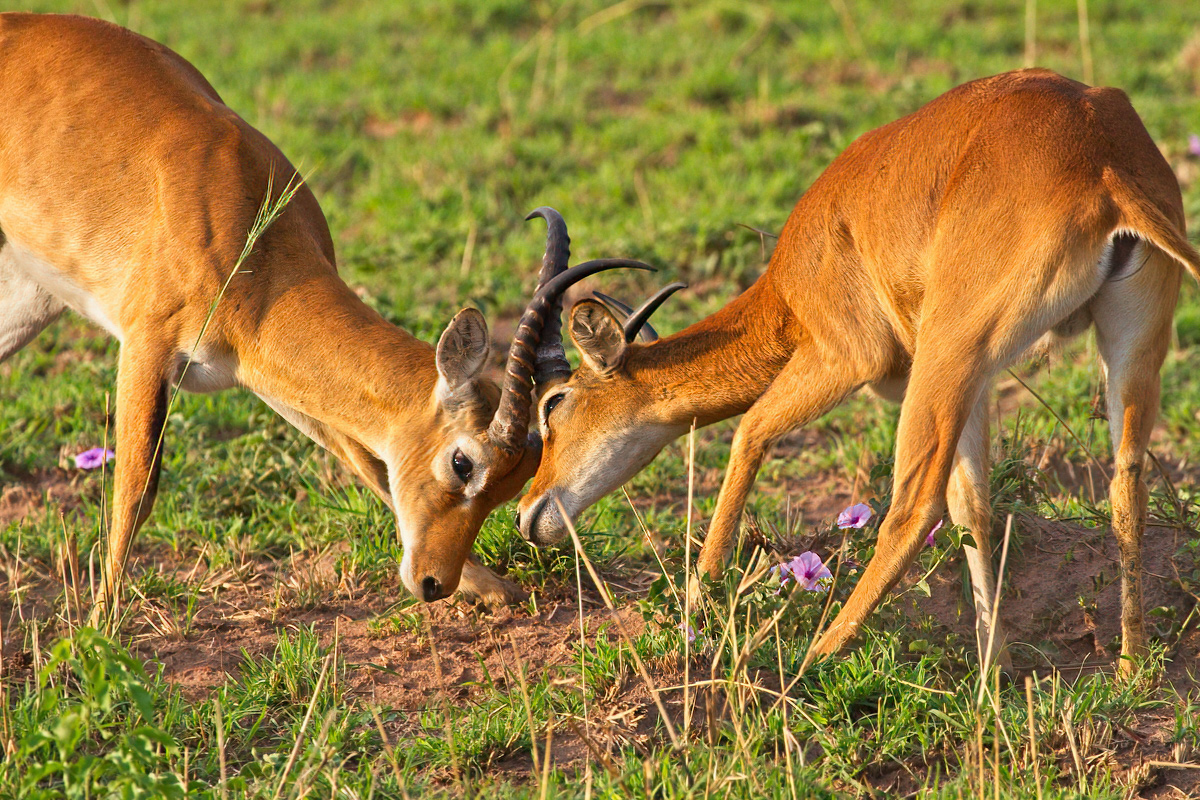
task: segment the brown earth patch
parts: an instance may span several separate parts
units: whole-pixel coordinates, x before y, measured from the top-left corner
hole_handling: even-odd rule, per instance
[[[20,482],[3,485],[0,489],[0,526],[4,526],[36,513],[41,513],[48,507],[56,507],[68,511],[78,506],[79,490],[75,483],[65,471],[55,469],[28,476]]]
[[[1016,668],[1041,670],[1052,665],[1059,669],[1086,672],[1115,665],[1120,639],[1120,587],[1116,541],[1109,528],[1085,528],[1074,523],[1051,521],[1023,515],[1014,522],[1014,541],[1010,546],[1000,613],[1010,638]],[[1181,530],[1152,526],[1147,528],[1143,552],[1145,577],[1143,589],[1146,609],[1173,609],[1175,622],[1183,622],[1197,602],[1182,589],[1176,576],[1175,556],[1181,545]],[[928,578],[932,596],[918,598],[916,606],[946,629],[974,641],[974,611],[963,583],[961,563],[956,557]],[[1183,678],[1182,670],[1200,658],[1200,632],[1194,631],[1175,641],[1169,652],[1176,668],[1170,670],[1173,678]],[[1158,633],[1171,638],[1170,619],[1161,622]],[[1151,635],[1155,635],[1153,616],[1148,622]]]

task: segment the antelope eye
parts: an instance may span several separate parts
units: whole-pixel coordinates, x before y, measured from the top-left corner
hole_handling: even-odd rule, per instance
[[[452,466],[455,473],[463,483],[468,483],[473,470],[473,462],[463,453],[461,449],[456,449],[452,457]]]
[[[565,396],[565,393],[559,393],[551,396],[545,403],[543,415],[545,421],[548,421],[551,414]]]

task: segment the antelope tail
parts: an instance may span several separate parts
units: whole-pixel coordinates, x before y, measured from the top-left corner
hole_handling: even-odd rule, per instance
[[[1188,240],[1181,226],[1177,227],[1158,206],[1154,204],[1144,192],[1138,191],[1135,184],[1120,177],[1112,171],[1107,171],[1105,183],[1120,211],[1122,218],[1121,227],[1139,236],[1181,264],[1195,280],[1200,281],[1200,255]]]

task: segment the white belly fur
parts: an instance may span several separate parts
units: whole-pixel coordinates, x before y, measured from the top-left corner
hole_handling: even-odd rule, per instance
[[[178,355],[176,365],[175,379],[183,390],[194,393],[204,393],[220,391],[239,385],[236,375],[237,369],[237,357],[231,355],[225,356],[211,354],[202,344],[189,361],[189,353],[185,352]]]
[[[73,281],[57,268],[37,255],[22,247],[9,237],[0,252],[17,272],[35,283],[68,307],[101,327],[119,340],[123,339],[122,331],[105,312],[98,300]]]
[[[0,270],[12,270],[18,278],[24,277],[69,308],[96,324],[121,341],[124,334],[95,297],[81,287],[53,265],[9,238],[0,250]],[[184,366],[188,361],[188,352],[179,353],[174,378],[184,390],[191,392],[213,392],[237,386],[237,360],[235,356],[209,353],[202,344],[185,370]]]

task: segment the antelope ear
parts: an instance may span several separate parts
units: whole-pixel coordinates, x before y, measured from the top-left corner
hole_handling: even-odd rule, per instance
[[[573,342],[581,354],[586,365],[595,372],[606,376],[620,369],[624,361],[627,345],[622,327],[612,313],[602,303],[592,300],[581,300],[571,309],[570,331]]]
[[[486,322],[481,312],[473,308],[465,308],[454,317],[439,339],[436,350],[436,367],[439,376],[436,391],[437,399],[444,405],[453,405],[463,389],[469,386],[484,368],[489,354],[490,344]]]

